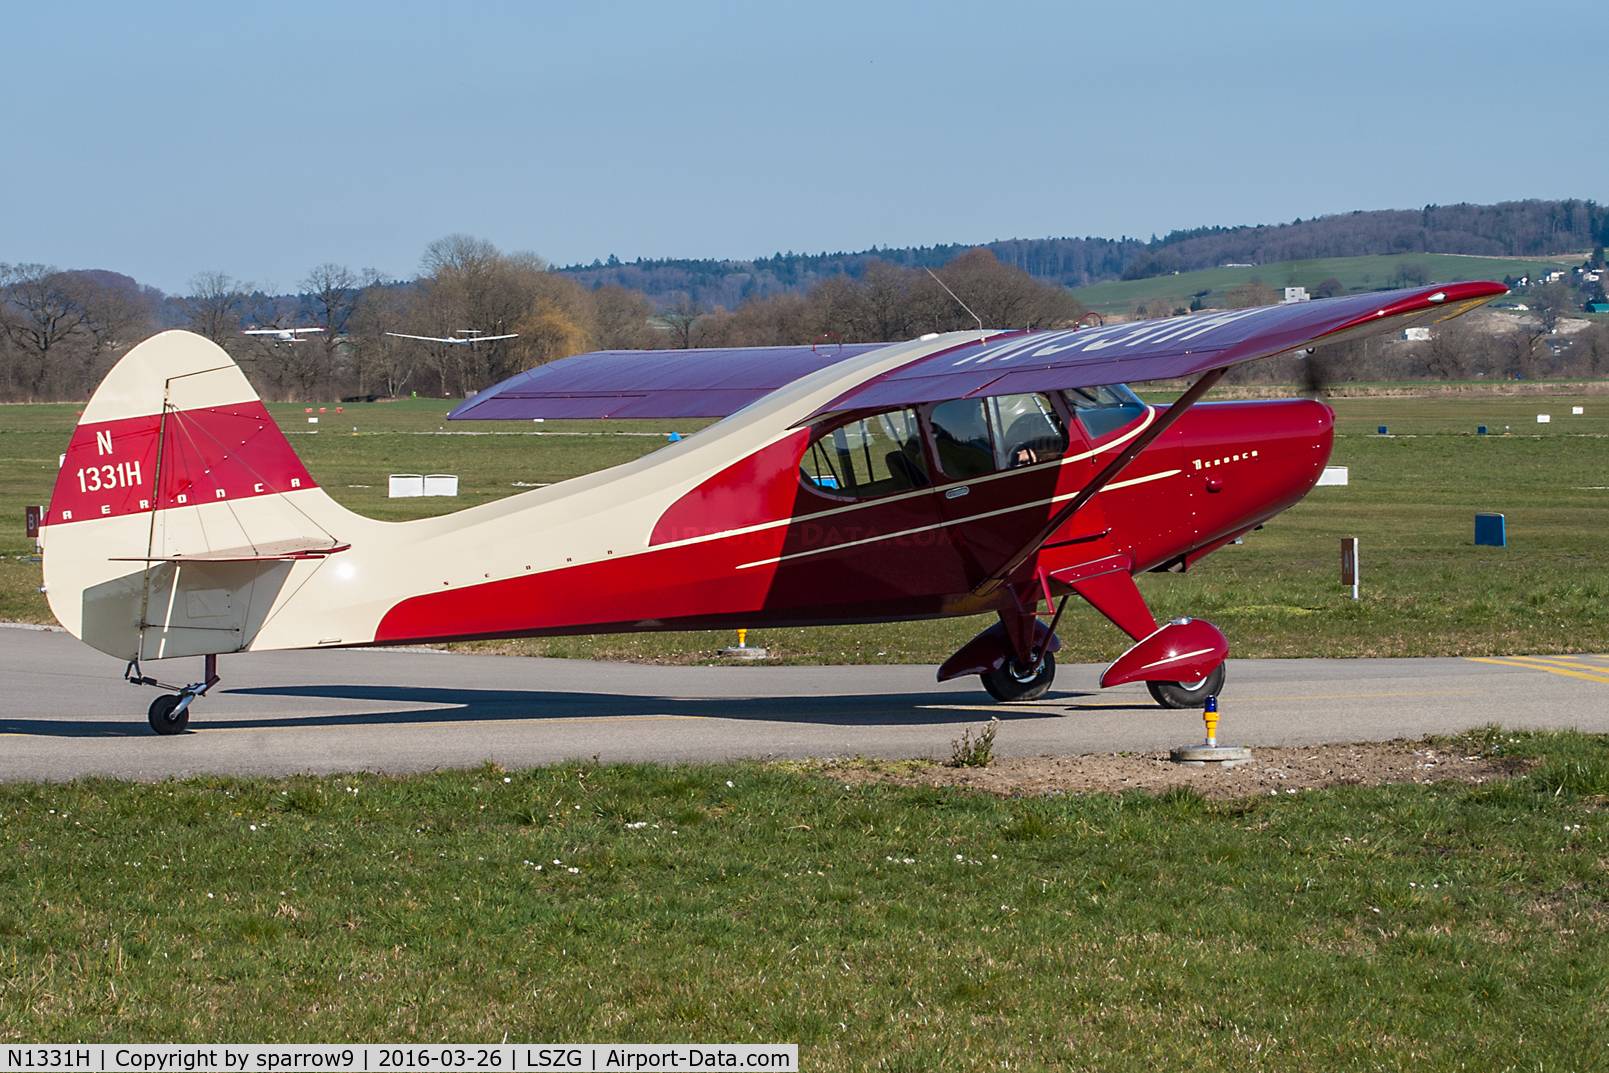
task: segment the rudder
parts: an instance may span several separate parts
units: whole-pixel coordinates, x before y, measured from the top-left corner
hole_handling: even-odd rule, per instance
[[[329,554],[340,543],[297,505],[298,498],[325,498],[236,364],[219,346],[190,332],[168,330],[136,346],[109,372],[86,407],[70,443],[41,529],[47,597],[57,618],[74,634],[110,655],[145,659],[234,651],[245,647],[270,612],[297,559]]]

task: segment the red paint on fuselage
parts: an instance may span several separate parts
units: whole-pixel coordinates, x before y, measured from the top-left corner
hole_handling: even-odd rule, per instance
[[[970,482],[940,479],[933,487],[858,503],[824,493],[800,482],[797,463],[806,439],[792,435],[728,467],[679,500],[660,520],[647,550],[572,567],[414,597],[397,604],[382,618],[377,643],[646,630],[889,621],[975,612],[995,605],[972,598],[969,592],[1035,532],[1111,455],[1065,464],[1049,463]],[[1019,571],[1022,579],[1117,553],[1132,555],[1137,573],[1227,540],[1290,507],[1311,488],[1329,457],[1334,412],[1314,401],[1198,404],[1144,452]],[[964,484],[968,495],[944,498]],[[1003,588],[995,602],[1013,599]]]
[[[1209,403],[1196,405],[1126,470],[1118,482],[1177,467],[1180,476],[1106,491],[1100,494],[1115,548],[1134,556],[1137,573],[1229,539],[1291,507],[1313,487],[1329,458],[1333,442],[1333,412],[1327,405],[1309,400]],[[1207,487],[1212,479],[1220,486],[1215,491]]]

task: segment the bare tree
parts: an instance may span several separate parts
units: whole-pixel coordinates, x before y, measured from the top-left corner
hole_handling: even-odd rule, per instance
[[[0,265],[0,329],[11,343],[25,354],[22,378],[30,396],[37,399],[46,397],[55,372],[54,362],[68,341],[88,332],[88,316],[71,275],[40,264]]]
[[[643,293],[609,285],[590,291],[593,311],[595,345],[602,349],[652,349],[663,341],[651,322],[653,312],[652,305]]]
[[[326,263],[314,268],[302,282],[303,305],[313,326],[324,329],[308,341],[307,351],[319,358],[314,379],[332,387],[339,375],[342,349],[347,345],[346,334],[364,294],[364,280],[346,266]]]
[[[487,241],[456,234],[430,244],[423,260],[423,273],[410,306],[409,333],[447,338],[469,329],[492,335],[516,333],[517,338],[464,345],[419,343],[417,347],[437,374],[443,394],[479,389],[528,367],[581,351],[590,344],[594,309],[582,287],[569,277],[552,271],[544,260],[532,253],[503,254]]]
[[[711,314],[702,304],[686,296],[653,318],[667,333],[674,349],[691,349],[699,337],[698,326]]]
[[[241,320],[251,284],[235,280],[222,271],[208,270],[197,274],[190,281],[191,295],[180,300],[190,330],[207,338],[227,350],[239,349]]]
[[[404,331],[409,315],[409,303],[413,296],[408,286],[388,284],[377,270],[365,269],[364,274],[364,294],[348,324],[347,338],[351,353],[351,370],[355,378],[357,395],[394,397],[402,393],[411,380],[420,350],[410,341],[397,338],[387,333]]]
[[[1576,349],[1578,350],[1580,363],[1584,364],[1589,375],[1595,378],[1601,376],[1609,367],[1609,323],[1598,322],[1592,325],[1577,337]]]
[[[1537,314],[1544,332],[1551,333],[1556,329],[1560,316],[1575,309],[1576,305],[1569,284],[1562,281],[1532,287],[1528,296],[1530,306]]]
[[[1427,342],[1408,344],[1411,353],[1410,361],[1420,375],[1433,380],[1460,380],[1469,378],[1471,357],[1475,349],[1470,330],[1462,324],[1444,323],[1434,328]]]
[[[146,338],[156,330],[155,309],[163,296],[152,288],[143,288],[130,278],[111,273],[70,273],[74,277],[78,300],[84,312],[87,342],[80,372],[86,390],[101,379],[123,352]]]

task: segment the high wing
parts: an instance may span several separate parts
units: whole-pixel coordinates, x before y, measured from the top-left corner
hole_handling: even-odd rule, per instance
[[[1292,350],[1443,321],[1507,291],[1499,282],[1465,282],[1237,310],[1225,310],[1090,329],[1041,332],[990,332],[925,355],[843,391],[808,417],[852,409],[880,409],[973,396],[1010,394],[1185,377]],[[619,418],[723,417],[803,376],[890,344],[594,352],[573,356],[520,373],[471,398],[451,412],[448,419]]]
[[[300,327],[296,328],[277,328],[242,330],[240,334],[253,335],[284,335],[288,333],[293,335],[300,332],[324,332],[325,328],[313,327]]]
[[[888,345],[880,344],[633,351],[603,351],[573,356],[522,372],[467,400],[448,415],[449,419],[660,418],[723,417],[807,374]]]
[[[497,340],[517,338],[518,333],[491,336],[441,337],[426,337],[402,333],[386,332],[388,336],[457,345],[466,345]]]
[[[402,333],[386,332],[387,336],[442,343],[457,343],[463,341],[456,338],[426,337]]]
[[[931,354],[853,387],[817,410],[810,419],[834,411],[887,408],[975,396],[991,396],[1186,377],[1301,348],[1434,323],[1451,318],[1508,290],[1498,282],[1466,282],[1128,323],[1095,329],[1017,333],[962,345]]]

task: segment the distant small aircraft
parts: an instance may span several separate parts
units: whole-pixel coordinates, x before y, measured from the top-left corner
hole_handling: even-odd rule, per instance
[[[483,335],[480,330],[472,329],[459,329],[454,337],[427,337],[400,333],[386,332],[388,336],[455,345],[472,345],[476,343],[507,339],[518,338],[518,333],[489,336]]]
[[[299,338],[298,333],[322,333],[327,329],[316,327],[298,327],[294,328],[266,328],[242,330],[241,334],[256,336],[272,336],[276,341],[276,346],[281,342],[296,343],[304,340]]]

